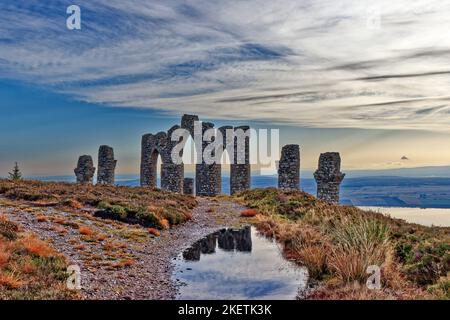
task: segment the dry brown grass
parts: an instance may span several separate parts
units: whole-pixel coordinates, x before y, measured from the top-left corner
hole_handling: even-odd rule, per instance
[[[409,224],[374,212],[364,211],[354,207],[334,205],[319,200],[305,193],[297,191],[284,192],[269,188],[247,191],[234,197],[237,201],[259,212],[257,227],[263,233],[278,240],[283,246],[285,255],[308,268],[310,276],[314,279],[322,281],[322,285],[312,297],[319,299],[390,299],[431,298],[426,291],[428,285],[433,285],[450,270],[450,228],[432,228]],[[367,290],[365,283],[368,277],[367,268],[372,265],[380,266],[382,274],[382,290]],[[439,296],[445,296],[445,284],[434,291]]]
[[[119,268],[123,268],[130,267],[136,264],[136,261],[133,259],[124,259],[114,264],[114,267]]]
[[[43,215],[40,215],[36,216],[36,221],[40,223],[47,222],[48,222],[48,219]]]
[[[166,230],[170,229],[170,224],[168,220],[166,219],[161,219],[159,222],[160,225],[162,229]]]
[[[11,251],[7,249],[5,245],[4,244],[0,244],[0,269],[8,263],[11,256]]]
[[[97,240],[99,241],[103,241],[107,239],[108,237],[108,235],[104,234],[98,234],[97,236]]]
[[[241,216],[244,217],[256,217],[254,216],[258,215],[258,211],[254,209],[246,209],[241,212]]]
[[[22,232],[17,225],[1,217],[0,242],[0,300],[7,299],[71,299],[78,298],[76,293],[68,291],[64,285],[65,283],[67,262],[64,257],[60,255],[46,242],[39,239],[33,234]]]
[[[156,229],[154,228],[150,228],[149,227],[148,232],[156,237],[159,237],[160,236],[160,232]]]
[[[7,288],[8,289],[17,289],[21,287],[26,283],[23,281],[18,277],[10,273],[0,273],[0,287],[3,286]]]
[[[20,241],[23,246],[28,252],[37,256],[46,258],[51,257],[57,255],[55,250],[50,247],[47,243],[37,238],[35,235],[26,234]]]
[[[86,226],[80,226],[79,229],[79,233],[82,235],[88,236],[92,236],[94,233],[94,231],[90,228]]]
[[[66,225],[67,221],[66,219],[59,217],[54,219],[53,218],[53,222],[57,224],[64,225]]]

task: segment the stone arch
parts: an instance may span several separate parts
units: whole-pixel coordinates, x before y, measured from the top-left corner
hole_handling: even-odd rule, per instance
[[[177,143],[170,141],[171,133],[180,127],[178,126],[173,126],[167,133],[161,132],[155,135],[151,134],[147,134],[142,137],[141,152],[141,186],[148,187],[157,187],[157,163],[158,155],[161,155],[161,189],[173,192],[181,193],[183,189],[183,180],[184,172],[183,165],[172,163],[171,153],[173,148]]]
[[[206,141],[202,141],[201,145],[196,144],[195,130],[197,122],[201,124],[201,130],[203,135],[208,129],[214,129],[214,124],[207,122],[200,122],[198,116],[194,115],[183,115],[181,122],[181,126],[175,125],[167,132],[161,132],[155,135],[151,134],[147,134],[142,137],[141,156],[141,186],[156,187],[157,175],[157,154],[161,155],[162,162],[161,169],[161,188],[169,191],[183,193],[184,175],[184,163],[174,163],[172,159],[172,150],[181,141],[171,141],[172,133],[176,130],[180,128],[186,129],[192,138],[198,155],[202,155],[206,147],[211,143]],[[195,185],[196,195],[203,196],[216,196],[222,192],[221,183],[222,169],[220,161],[212,164],[206,163],[202,156],[202,160],[195,164]],[[230,192],[231,194],[250,188],[250,167],[248,154],[249,150],[248,138],[245,138],[244,151],[245,162],[236,165],[230,164]],[[234,132],[238,129],[243,129],[247,131],[248,127],[233,128],[232,126],[226,126],[216,129],[221,132],[225,139],[223,144],[219,149],[222,154],[225,148],[233,151],[229,155],[233,164],[235,154],[234,150],[237,146]],[[176,149],[180,151],[180,160],[182,157],[184,148]],[[193,187],[188,187],[190,193]],[[220,155],[215,159],[222,159]],[[229,132],[233,132],[231,137]]]
[[[205,163],[204,159],[202,157],[202,161],[198,161],[195,165],[195,185],[196,195],[201,196],[215,196],[221,193],[221,167],[220,163],[210,164]],[[188,115],[184,114],[181,123],[181,128],[186,129],[190,134],[194,142],[195,149],[197,150],[197,156],[200,157],[209,143],[205,141],[202,141],[202,145],[196,145],[195,136],[195,126],[196,122],[201,123],[202,135],[208,130],[214,128],[214,124],[209,122],[200,122],[198,115]]]

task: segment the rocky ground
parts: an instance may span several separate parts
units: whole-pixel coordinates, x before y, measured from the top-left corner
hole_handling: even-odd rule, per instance
[[[172,299],[176,297],[178,284],[171,279],[173,267],[172,260],[187,247],[204,236],[221,228],[241,225],[248,222],[248,218],[243,218],[239,216],[245,208],[227,200],[223,200],[200,198],[198,206],[194,209],[191,221],[160,232],[160,236],[153,236],[147,229],[140,226],[94,217],[92,209],[86,208],[79,210],[62,210],[57,208],[36,206],[32,203],[16,202],[0,197],[0,214],[4,215],[10,220],[18,223],[28,230],[35,233],[43,240],[50,242],[55,248],[69,259],[70,263],[80,266],[82,286],[81,296],[86,299]]]

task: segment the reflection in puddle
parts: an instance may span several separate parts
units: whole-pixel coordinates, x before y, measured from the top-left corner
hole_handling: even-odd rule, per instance
[[[174,278],[179,280],[183,285],[180,289],[179,299],[295,299],[299,289],[305,289],[307,280],[307,271],[284,259],[276,243],[258,234],[253,227],[246,227],[242,229],[224,229],[209,235],[194,244],[177,258],[175,269]]]

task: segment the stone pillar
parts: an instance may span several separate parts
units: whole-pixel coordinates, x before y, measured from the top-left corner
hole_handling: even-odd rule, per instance
[[[84,155],[79,157],[77,165],[77,168],[73,169],[77,179],[77,183],[86,184],[92,184],[93,182],[93,178],[95,171],[95,166],[94,168],[92,157],[88,155]]]
[[[152,134],[147,134],[142,136],[141,149],[141,156],[140,179],[140,183],[142,187],[148,187],[155,188],[157,185],[157,161],[159,153],[156,149],[156,136]]]
[[[196,115],[190,115],[184,114],[182,117],[181,124],[181,128],[185,129],[189,131],[192,137],[193,140],[194,138],[194,123],[199,121],[199,117]]]
[[[114,158],[114,153],[113,148],[105,145],[101,145],[99,149],[98,160],[97,183],[100,184],[110,185],[114,185],[115,179],[115,170],[117,162]]]
[[[317,198],[327,201],[331,203],[339,203],[339,199],[340,185],[344,178],[345,174],[341,173],[340,170],[341,161],[340,154],[335,152],[320,154],[318,169],[314,174],[315,179],[317,183]]]
[[[164,190],[176,193],[182,193],[183,191],[184,164],[164,164],[164,162],[161,166],[161,189]]]
[[[300,186],[300,154],[299,145],[287,145],[282,148],[281,157],[279,162],[278,173],[278,185],[279,189],[286,190],[299,190]]]
[[[196,195],[201,196],[208,196],[213,197],[221,193],[221,164],[196,164]]]
[[[209,196],[213,197],[221,193],[221,163],[206,164],[202,156],[202,160],[200,164],[196,164],[196,194],[199,196]],[[202,122],[202,135],[208,130],[214,128],[214,124],[205,122]],[[203,156],[203,152],[210,142],[202,141],[202,154]]]
[[[184,178],[183,190],[183,194],[187,195],[191,195],[192,197],[195,193],[194,192],[194,179],[192,178]]]
[[[230,193],[231,195],[250,189],[251,183],[251,170],[249,153],[250,147],[250,134],[248,126],[243,126],[234,128],[235,132],[234,143],[234,154],[230,168]],[[239,137],[238,130],[246,134],[244,136]]]

